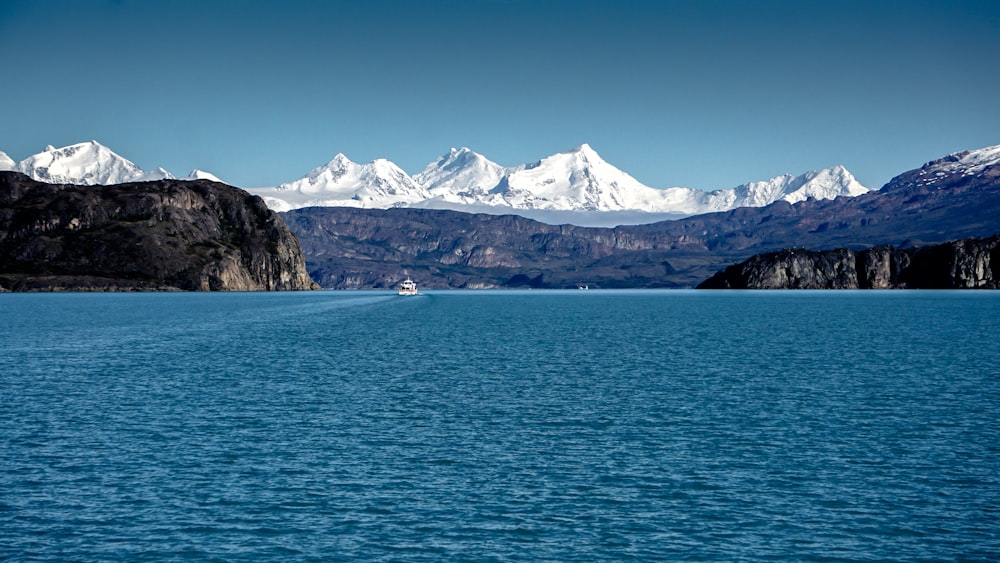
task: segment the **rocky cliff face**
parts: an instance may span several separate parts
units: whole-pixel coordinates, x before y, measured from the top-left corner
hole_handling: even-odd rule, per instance
[[[381,210],[325,207],[301,209],[282,214],[291,229],[301,240],[313,277],[324,287],[347,289],[394,287],[403,277],[412,276],[423,288],[572,287],[583,284],[604,287],[638,286],[663,287],[664,266],[652,258],[652,254],[638,253],[631,240],[612,229],[548,225],[521,217],[472,214],[441,210],[397,209]]]
[[[299,243],[276,214],[270,211],[259,197],[216,182],[166,180],[105,186],[54,185],[41,183],[15,172],[0,172],[0,288],[15,291],[46,290],[295,290],[317,288],[306,271]]]
[[[966,239],[938,245],[902,249],[889,246],[881,246],[859,252],[843,249],[820,252],[793,249],[757,255],[741,263],[728,267],[697,287],[704,289],[994,289],[1000,288],[1000,235],[988,238]]]

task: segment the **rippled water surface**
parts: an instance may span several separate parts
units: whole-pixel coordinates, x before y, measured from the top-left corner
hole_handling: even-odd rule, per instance
[[[441,292],[406,298],[382,293],[0,295],[0,561],[194,560],[535,561],[652,560],[998,560],[1000,552],[1000,293],[990,292]]]

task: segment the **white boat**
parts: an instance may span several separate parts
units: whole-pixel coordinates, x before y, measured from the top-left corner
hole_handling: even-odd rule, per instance
[[[417,295],[418,293],[417,287],[414,281],[410,278],[406,278],[399,286],[398,294],[402,296],[405,295]]]

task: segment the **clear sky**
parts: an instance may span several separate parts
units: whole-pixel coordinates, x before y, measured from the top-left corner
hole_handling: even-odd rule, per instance
[[[843,164],[869,187],[878,188],[894,175],[954,151],[1000,144],[1000,1],[900,1],[440,0],[278,1],[146,0],[40,1],[0,0],[0,52],[5,70],[0,88],[0,148],[17,161],[43,149],[95,139],[147,170],[161,165],[179,176],[200,167],[242,187],[268,186],[297,178],[341,152],[358,163],[386,157],[414,174],[452,147],[466,146],[503,165],[527,163],[586,142],[613,164],[650,186],[712,189]]]

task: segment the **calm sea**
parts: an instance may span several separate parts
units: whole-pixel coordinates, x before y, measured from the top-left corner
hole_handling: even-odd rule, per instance
[[[823,560],[1000,560],[1000,292],[881,292],[499,291],[433,292],[415,297],[363,292],[252,294],[4,294],[0,304],[0,561],[180,561],[349,560],[372,561]]]

